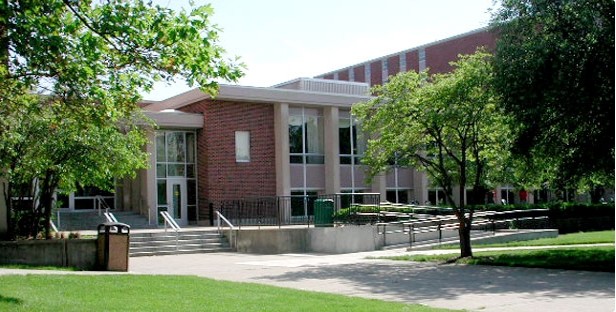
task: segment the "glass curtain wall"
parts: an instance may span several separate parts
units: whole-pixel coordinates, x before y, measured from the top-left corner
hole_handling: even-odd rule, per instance
[[[345,165],[359,165],[365,150],[365,139],[361,136],[358,121],[350,115],[350,112],[341,111],[339,121],[339,144],[340,164]]]
[[[290,161],[291,165],[302,165],[302,170],[303,188],[292,190],[291,211],[291,215],[294,220],[303,220],[313,215],[314,201],[317,195],[317,191],[308,189],[306,180],[307,174],[307,166],[324,164],[324,128],[321,110],[312,108],[300,107],[291,107],[289,110],[289,145]]]
[[[339,161],[342,166],[347,165],[351,166],[350,175],[351,184],[341,191],[345,193],[362,193],[364,188],[358,188],[355,184],[356,165],[360,165],[365,149],[365,139],[361,136],[358,121],[351,115],[349,111],[340,111],[339,114]],[[350,202],[357,203],[358,201],[354,197],[349,197]],[[358,196],[359,199],[362,196]]]
[[[303,108],[290,108],[289,113],[289,141],[290,163],[295,164],[324,164],[324,158],[323,125],[323,119],[318,109]]]
[[[186,131],[156,131],[156,168],[157,190],[157,214],[161,223],[159,212],[169,210],[172,199],[168,197],[167,184],[170,179],[178,180],[185,180],[186,184],[186,200],[188,216],[182,216],[182,209],[173,209],[173,217],[177,219],[182,219],[188,217],[189,220],[196,220],[197,203],[196,198],[197,189],[196,184],[196,154],[195,133]],[[178,192],[170,192],[175,195]]]

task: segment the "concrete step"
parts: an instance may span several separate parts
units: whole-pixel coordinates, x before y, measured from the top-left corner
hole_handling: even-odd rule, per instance
[[[61,231],[67,231],[90,230],[96,230],[98,224],[105,222],[104,216],[99,216],[97,211],[76,211],[74,212],[60,212],[60,219],[58,223],[57,219],[55,222]]]
[[[135,246],[131,244],[130,246],[130,250],[136,252],[147,252],[162,251],[185,250],[194,250],[209,249],[228,248],[228,245],[220,242],[216,243],[210,243],[206,244],[200,243],[181,243],[176,246],[175,243],[161,244],[145,245],[141,245]]]
[[[131,241],[155,241],[174,240],[177,238],[181,240],[200,239],[220,239],[220,235],[215,232],[178,232],[177,234],[173,231],[169,231],[167,232],[139,233],[130,233]]]
[[[212,248],[208,249],[204,248],[202,249],[196,249],[184,250],[182,249],[166,251],[157,251],[153,252],[145,251],[136,251],[130,253],[130,257],[155,256],[164,255],[186,254],[205,253],[229,252],[234,251],[230,248]]]
[[[176,234],[174,231],[160,232],[162,231],[153,231],[151,232],[145,232],[131,233],[129,251],[130,256],[141,256],[164,255],[175,254],[198,253],[213,252],[232,251],[227,240],[216,232],[210,231],[181,231]]]
[[[205,238],[183,238],[169,237],[145,238],[133,238],[131,235],[130,242],[131,246],[141,246],[154,245],[177,244],[195,244],[217,244],[221,242],[221,237]]]
[[[112,211],[113,214],[119,222],[127,224],[131,226],[131,229],[151,229],[158,227],[155,225],[149,225],[147,217],[140,215],[139,213],[122,211],[114,212]]]

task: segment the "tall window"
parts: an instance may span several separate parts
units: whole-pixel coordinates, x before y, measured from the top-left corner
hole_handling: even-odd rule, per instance
[[[250,131],[236,131],[235,134],[236,156],[236,162],[250,162]]]
[[[167,211],[171,199],[167,198],[167,180],[180,178],[186,180],[186,188],[187,190],[186,199],[188,214],[196,216],[196,195],[197,191],[196,184],[196,162],[195,133],[183,131],[156,131],[156,167],[157,189],[157,203],[158,211]]]
[[[427,204],[436,206],[448,204],[447,203],[446,195],[443,189],[439,188],[434,188],[436,189],[429,189],[428,192],[428,202],[424,204]]]
[[[404,189],[388,189],[386,192],[386,198],[388,202],[397,203],[410,203],[409,200],[409,194],[408,190]]]
[[[362,137],[358,133],[358,122],[351,116],[349,112],[340,112],[339,125],[339,144],[340,164],[359,164],[365,150],[365,142]]]
[[[317,109],[301,108],[290,108],[289,113],[289,141],[290,163],[317,164],[324,164],[323,132],[323,124],[322,117]]]
[[[295,219],[302,219],[314,215],[314,203],[317,198],[317,191],[312,191],[301,190],[299,191],[291,191],[291,216]]]

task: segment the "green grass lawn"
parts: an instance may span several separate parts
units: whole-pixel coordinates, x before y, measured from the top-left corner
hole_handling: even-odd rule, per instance
[[[183,311],[368,311],[452,311],[423,306],[350,297],[282,288],[264,285],[218,281],[203,278],[186,276],[118,275],[30,275],[23,276],[9,275],[0,277],[0,311]]]
[[[506,247],[535,246],[566,245],[587,244],[610,243],[615,243],[615,231],[611,231],[583,232],[560,235],[555,238],[546,238],[523,241],[519,241],[497,244],[490,244],[472,243],[474,248]],[[460,247],[457,245],[444,245],[442,246],[434,247],[434,249],[456,249]]]
[[[485,265],[558,269],[614,272],[615,250],[613,245],[605,247],[584,247],[532,250],[518,250],[475,252],[473,258],[458,259],[456,254],[438,255],[420,255],[412,256],[408,255],[388,258],[393,260],[416,261],[424,261]],[[512,242],[500,244],[484,244],[474,243],[472,248],[507,247],[543,246],[557,245],[555,246],[571,245],[609,243],[614,244],[614,230],[610,231],[584,232],[561,235],[555,238],[546,238],[533,240]],[[460,248],[456,245],[434,247],[434,249],[453,249]]]
[[[475,252],[472,258],[456,259],[456,255],[451,254],[445,255],[424,255],[410,256],[410,255],[388,258],[395,260],[415,261],[450,262],[465,264],[490,265],[501,266],[557,269],[614,272],[615,251],[614,247],[581,247],[579,248],[567,248],[532,250],[514,250],[482,252]]]
[[[78,268],[72,267],[47,266],[30,265],[26,264],[0,264],[0,268],[11,269],[25,269],[46,270],[67,271],[80,271]]]

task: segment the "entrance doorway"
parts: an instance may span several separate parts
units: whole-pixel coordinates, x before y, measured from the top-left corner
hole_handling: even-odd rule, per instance
[[[175,220],[180,226],[184,226],[188,224],[187,211],[187,201],[186,180],[182,178],[177,179],[169,178],[168,177],[167,182],[168,212]]]

